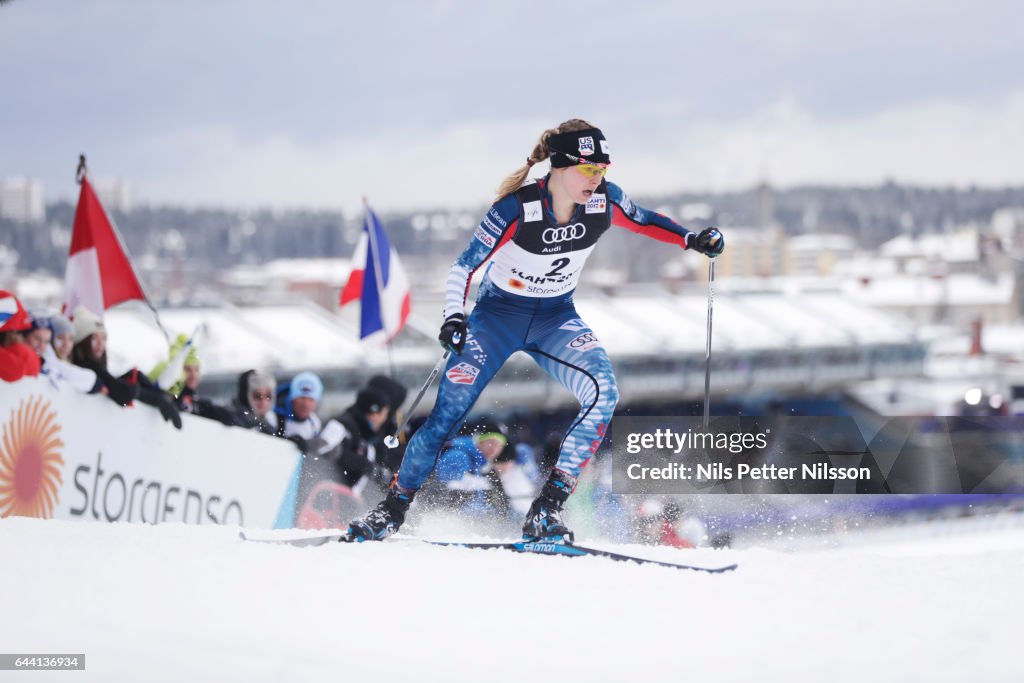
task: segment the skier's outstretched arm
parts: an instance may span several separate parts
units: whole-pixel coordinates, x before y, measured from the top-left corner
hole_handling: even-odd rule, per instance
[[[607,185],[608,199],[612,205],[612,224],[666,243],[677,244],[683,248],[696,250],[709,256],[718,256],[724,247],[724,240],[716,228],[707,228],[699,234],[689,230],[662,214],[637,206],[620,187],[608,181]]]

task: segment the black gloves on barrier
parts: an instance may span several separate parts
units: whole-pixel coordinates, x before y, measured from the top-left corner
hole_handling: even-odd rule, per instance
[[[687,242],[688,248],[693,249],[709,257],[713,258],[719,255],[723,252],[725,244],[724,235],[716,228],[711,227],[703,230],[699,233],[695,234],[691,233]]]
[[[441,327],[439,337],[438,337],[442,347],[457,355],[460,355],[465,345],[468,328],[466,322],[465,315],[457,313],[447,317]]]
[[[114,377],[104,369],[97,371],[97,375],[102,383],[106,388],[108,397],[122,407],[127,406],[136,398],[138,391],[137,385]]]
[[[161,392],[159,396],[156,400],[155,405],[160,412],[165,421],[169,421],[173,424],[175,428],[180,430],[182,427],[182,421],[180,415],[180,411],[169,394]]]

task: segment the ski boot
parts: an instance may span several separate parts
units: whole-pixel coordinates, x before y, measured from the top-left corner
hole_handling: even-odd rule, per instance
[[[535,542],[573,543],[574,534],[559,517],[564,503],[575,487],[576,479],[559,470],[553,470],[537,499],[532,504],[523,527],[523,541]]]
[[[352,521],[349,526],[346,535],[349,540],[357,542],[368,541],[381,541],[393,535],[404,522],[406,513],[412,501],[415,491],[402,488],[395,484],[389,491],[385,499],[363,517]]]

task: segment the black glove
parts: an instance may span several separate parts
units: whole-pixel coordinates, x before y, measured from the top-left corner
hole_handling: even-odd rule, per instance
[[[457,355],[461,354],[465,345],[468,328],[463,314],[457,313],[447,317],[440,329],[439,340],[443,348]]]
[[[106,388],[108,397],[120,405],[125,406],[129,405],[136,397],[138,392],[138,388],[136,384],[122,381],[114,377],[104,370],[102,375],[98,375],[103,384]]]
[[[160,397],[157,399],[155,404],[165,421],[169,421],[173,424],[175,428],[180,430],[182,427],[182,421],[178,409],[170,395],[161,392]]]
[[[688,247],[697,251],[709,257],[713,258],[719,255],[723,252],[725,244],[724,235],[716,228],[711,227],[703,230],[698,234],[691,234],[688,240]]]

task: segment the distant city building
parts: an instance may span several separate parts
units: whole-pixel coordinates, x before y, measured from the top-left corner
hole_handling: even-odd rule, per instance
[[[240,266],[228,270],[221,279],[222,290],[230,300],[249,303],[286,298],[288,294],[296,294],[329,310],[337,309],[339,292],[347,280],[352,265],[349,258],[325,258],[321,259],[278,259],[265,264]]]
[[[716,258],[716,277],[769,277],[785,274],[787,266],[787,237],[778,225],[765,228],[737,227],[722,228],[726,238],[726,248],[722,255]]]
[[[109,212],[127,213],[133,208],[131,186],[121,179],[113,178],[101,178],[92,182],[93,186],[103,207]]]
[[[840,263],[849,261],[854,255],[857,248],[857,241],[848,235],[826,234],[809,234],[790,238],[788,242],[788,274],[801,275],[818,275],[823,276],[835,274],[837,267]]]
[[[41,222],[45,220],[45,206],[41,182],[35,179],[25,178],[9,178],[0,181],[0,217],[20,222]]]
[[[4,244],[0,244],[0,280],[6,283],[13,279],[19,259],[19,255],[16,250]]]
[[[950,234],[901,235],[882,244],[879,253],[881,258],[894,260],[900,272],[938,276],[953,273],[976,273],[980,258],[979,231],[972,226]]]
[[[993,214],[991,221],[993,232],[1000,240],[1004,249],[1015,251],[1024,250],[1024,207],[1007,207],[996,210]]]

